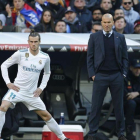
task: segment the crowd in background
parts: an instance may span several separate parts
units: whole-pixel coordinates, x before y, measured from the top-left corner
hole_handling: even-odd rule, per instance
[[[37,32],[45,32],[68,33],[94,33],[100,30],[102,30],[102,26],[101,22],[103,14],[108,13],[112,15],[114,19],[114,23],[113,30],[114,30],[122,34],[140,34],[140,0],[0,0],[0,32],[30,32],[32,28]],[[130,66],[129,76],[127,77],[128,81],[125,80],[125,92],[127,99],[125,97],[125,105],[124,105],[126,116],[125,114],[126,120],[126,133],[128,140],[134,140],[133,131],[132,127],[134,123],[133,117],[134,118],[135,111],[137,109],[139,113],[140,101],[140,59],[136,59],[138,60],[134,60],[133,65]]]
[[[139,0],[83,0],[0,0],[0,31],[3,32],[11,31],[22,32],[30,32],[31,29],[35,29],[36,32],[46,32],[69,33],[94,33],[102,29],[101,21],[102,15],[106,13],[110,13],[114,18],[114,25],[113,30],[123,34],[140,34],[140,5]]]

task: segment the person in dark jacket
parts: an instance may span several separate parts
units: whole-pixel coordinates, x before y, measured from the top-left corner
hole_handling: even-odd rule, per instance
[[[125,32],[129,34],[132,34],[134,31],[132,24],[131,24],[126,21],[126,25],[124,29]],[[115,10],[114,15],[114,21],[117,17],[121,16],[125,17],[124,12],[121,8],[119,8]]]
[[[95,33],[103,29],[101,23],[99,22],[95,22],[92,24],[92,28],[90,33]]]
[[[85,25],[84,23],[83,25],[83,23],[79,21],[78,17],[76,15],[74,8],[70,7],[69,6],[65,12],[65,18],[63,20],[66,22],[67,26],[67,32],[70,33],[87,33],[87,29]]]
[[[66,25],[65,21],[61,20],[60,20],[56,22],[55,27],[55,32],[58,33],[66,33]]]
[[[6,21],[7,12],[6,12],[5,8],[8,3],[7,0],[0,0],[0,19],[2,22],[3,27],[4,26]]]
[[[102,14],[103,16],[102,11],[100,7],[95,7],[92,11],[92,23],[97,22],[101,22],[102,18]]]
[[[92,30],[91,29],[91,27],[92,23],[91,25],[92,17],[91,11],[89,11],[86,7],[86,5],[85,0],[75,0],[74,3],[74,8],[76,13],[79,20],[86,25],[88,31]]]
[[[122,16],[117,17],[114,21],[114,25],[115,25],[114,31],[115,31],[121,34],[127,34],[124,29],[126,25],[126,21],[124,17]]]
[[[110,8],[112,8],[112,1],[110,0],[101,0],[101,2],[100,6],[102,10],[103,15],[104,14],[108,13],[112,15],[113,17],[114,15],[114,11]]]
[[[112,10],[114,11],[119,8],[120,8],[121,4],[121,0],[111,0],[112,4]]]
[[[60,5],[59,0],[49,0],[48,5],[47,3],[46,9],[50,10],[52,14],[52,18],[53,17],[55,22],[59,20],[63,20],[62,19],[64,16],[65,12],[65,8]]]
[[[50,10],[45,10],[45,12],[44,10],[39,24],[37,24],[34,28],[36,32],[54,32],[54,21]]]
[[[134,34],[140,34],[140,20],[136,20],[134,23]]]
[[[140,115],[140,59],[133,59],[130,65],[130,69],[125,81],[124,96],[124,107],[126,122],[126,135],[128,139],[129,140],[135,140],[135,138],[133,134],[134,117],[136,115]]]
[[[111,93],[114,109],[115,111],[116,123],[116,131],[118,136],[118,140],[127,140],[124,136],[124,127],[125,129],[124,122],[123,100],[123,96],[124,78],[126,77],[128,65],[128,57],[127,48],[124,35],[118,33],[114,31],[112,31],[112,28],[114,23],[113,18],[111,14],[107,14],[103,15],[101,23],[102,23],[103,30],[97,32],[90,35],[87,52],[87,68],[88,70],[89,78],[94,81],[93,87],[92,100],[91,110],[89,118],[89,125],[88,140],[93,140],[99,128],[99,124],[100,116],[101,111],[104,98],[106,94],[107,89],[109,88]]]

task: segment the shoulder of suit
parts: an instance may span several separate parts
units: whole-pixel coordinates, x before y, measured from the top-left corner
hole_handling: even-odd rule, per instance
[[[120,37],[124,37],[124,35],[119,33],[115,31],[113,31],[114,33]]]
[[[91,36],[97,36],[101,34],[102,30],[95,33],[92,33]]]

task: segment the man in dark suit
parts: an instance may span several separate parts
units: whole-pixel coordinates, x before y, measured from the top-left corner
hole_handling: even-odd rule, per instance
[[[96,33],[90,35],[90,38],[88,43],[87,60],[88,73],[90,78],[94,81],[93,90],[91,111],[89,119],[89,126],[90,130],[88,134],[88,140],[94,140],[94,136],[95,136],[98,129],[99,120],[100,118],[100,114],[103,102],[107,89],[108,87],[110,90],[114,107],[116,119],[116,125],[117,129],[116,129],[118,137],[118,140],[127,140],[124,136],[124,127],[125,129],[124,122],[123,100],[123,93],[124,79],[127,73],[128,65],[128,59],[127,48],[124,35],[118,33],[112,30],[112,28],[114,24],[113,18],[111,14],[104,14],[102,18],[102,24],[103,30]]]

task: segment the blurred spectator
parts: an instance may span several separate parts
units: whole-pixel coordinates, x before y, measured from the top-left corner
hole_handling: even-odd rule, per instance
[[[102,11],[100,7],[95,7],[92,11],[92,16],[93,20],[92,18],[92,23],[96,22],[97,21],[101,22],[102,18]]]
[[[90,10],[92,10],[93,7],[101,5],[100,4],[100,0],[85,0],[86,4],[86,7]],[[69,1],[68,6],[72,6],[73,8],[74,4],[74,1],[76,0],[65,0],[67,4],[67,1]]]
[[[65,21],[61,20],[59,21],[57,21],[55,25],[55,32],[58,33],[66,33],[66,25]]]
[[[121,34],[126,34],[126,31],[125,33],[124,29],[126,25],[126,21],[124,17],[122,16],[118,17],[114,20],[115,29],[114,27],[114,29],[115,31]]]
[[[140,20],[136,20],[134,23],[134,34],[140,34]]]
[[[121,4],[121,0],[111,0],[112,4],[112,10],[114,11],[119,8],[120,8]]]
[[[42,15],[42,14],[46,7],[48,2],[45,0],[34,0],[36,1],[35,4],[35,9],[39,18],[40,20]]]
[[[50,10],[46,10],[44,11],[43,11],[41,19],[39,24],[37,24],[34,28],[35,31],[38,32],[54,32],[54,21]]]
[[[3,27],[5,25],[6,19],[6,18],[4,14],[0,14],[0,19],[2,23]]]
[[[7,14],[5,10],[5,6],[7,5],[7,1],[5,0],[0,0],[0,19],[2,22],[3,27],[4,26],[6,21],[6,16]]]
[[[109,13],[114,16],[114,12],[115,11],[111,10],[112,6],[111,0],[102,0],[100,6],[102,10],[103,14]]]
[[[134,59],[130,64],[130,69],[127,76],[124,81],[125,81],[124,96],[124,106],[126,126],[126,138],[129,140],[135,140],[135,138],[133,134],[134,117],[136,115],[140,115],[140,59]]]
[[[28,28],[30,26],[34,26],[38,24],[39,22],[38,16],[37,15],[35,10],[34,12],[34,8],[33,10],[29,5],[24,2],[24,0],[13,0],[14,8],[14,9],[11,13],[11,9],[8,3],[7,7],[6,5],[6,10],[8,14],[7,19],[7,24],[9,25],[13,25],[11,24],[18,26],[22,32],[26,32],[26,28]],[[28,33],[30,30],[27,29]]]
[[[75,0],[74,3],[74,7],[75,11],[77,14],[78,19],[83,23],[86,25],[88,31],[92,30],[91,29],[91,25],[92,17],[91,11],[89,11],[86,7],[86,5],[85,0]]]
[[[76,16],[75,9],[71,7],[68,7],[66,11],[65,12],[65,18],[63,19],[66,23],[68,25],[67,28],[68,31],[66,32],[71,33],[87,33],[87,29],[85,25],[84,23],[83,25],[83,23],[79,21],[78,17]]]
[[[74,5],[70,5],[71,0],[65,0],[67,8],[68,6],[72,6]]]
[[[54,21],[56,21],[61,20],[64,16],[65,12],[65,8],[60,5],[59,0],[49,0],[48,5],[47,3],[46,9],[50,10],[54,19]]]
[[[97,33],[95,32],[99,31],[103,29],[101,23],[102,22],[97,22],[97,21],[93,23],[92,26],[91,33]]]
[[[2,22],[0,19],[0,31],[3,27]]]
[[[134,31],[133,25],[130,23],[129,24],[126,20],[126,25],[124,31],[129,34],[132,34]],[[116,9],[114,15],[114,21],[117,17],[122,16],[124,17],[124,11],[120,8],[118,9]]]
[[[126,23],[131,23],[133,27],[134,24],[134,21],[138,20],[139,18],[140,20],[140,16],[138,12],[134,11],[132,6],[133,6],[132,0],[122,0],[122,4],[121,8],[123,9],[126,21],[128,22]]]
[[[124,11],[120,8],[119,8],[115,10],[114,15],[114,19],[120,16],[123,16],[124,18]]]
[[[133,2],[133,6],[134,10],[138,12],[139,14],[140,12],[140,5],[139,0],[132,0]]]
[[[13,25],[9,26],[4,26],[2,25],[2,21],[0,19],[0,32],[15,32],[16,30],[15,26],[11,26]]]
[[[59,2],[61,6],[66,8],[67,6],[66,7],[66,2],[63,0],[59,0]]]

